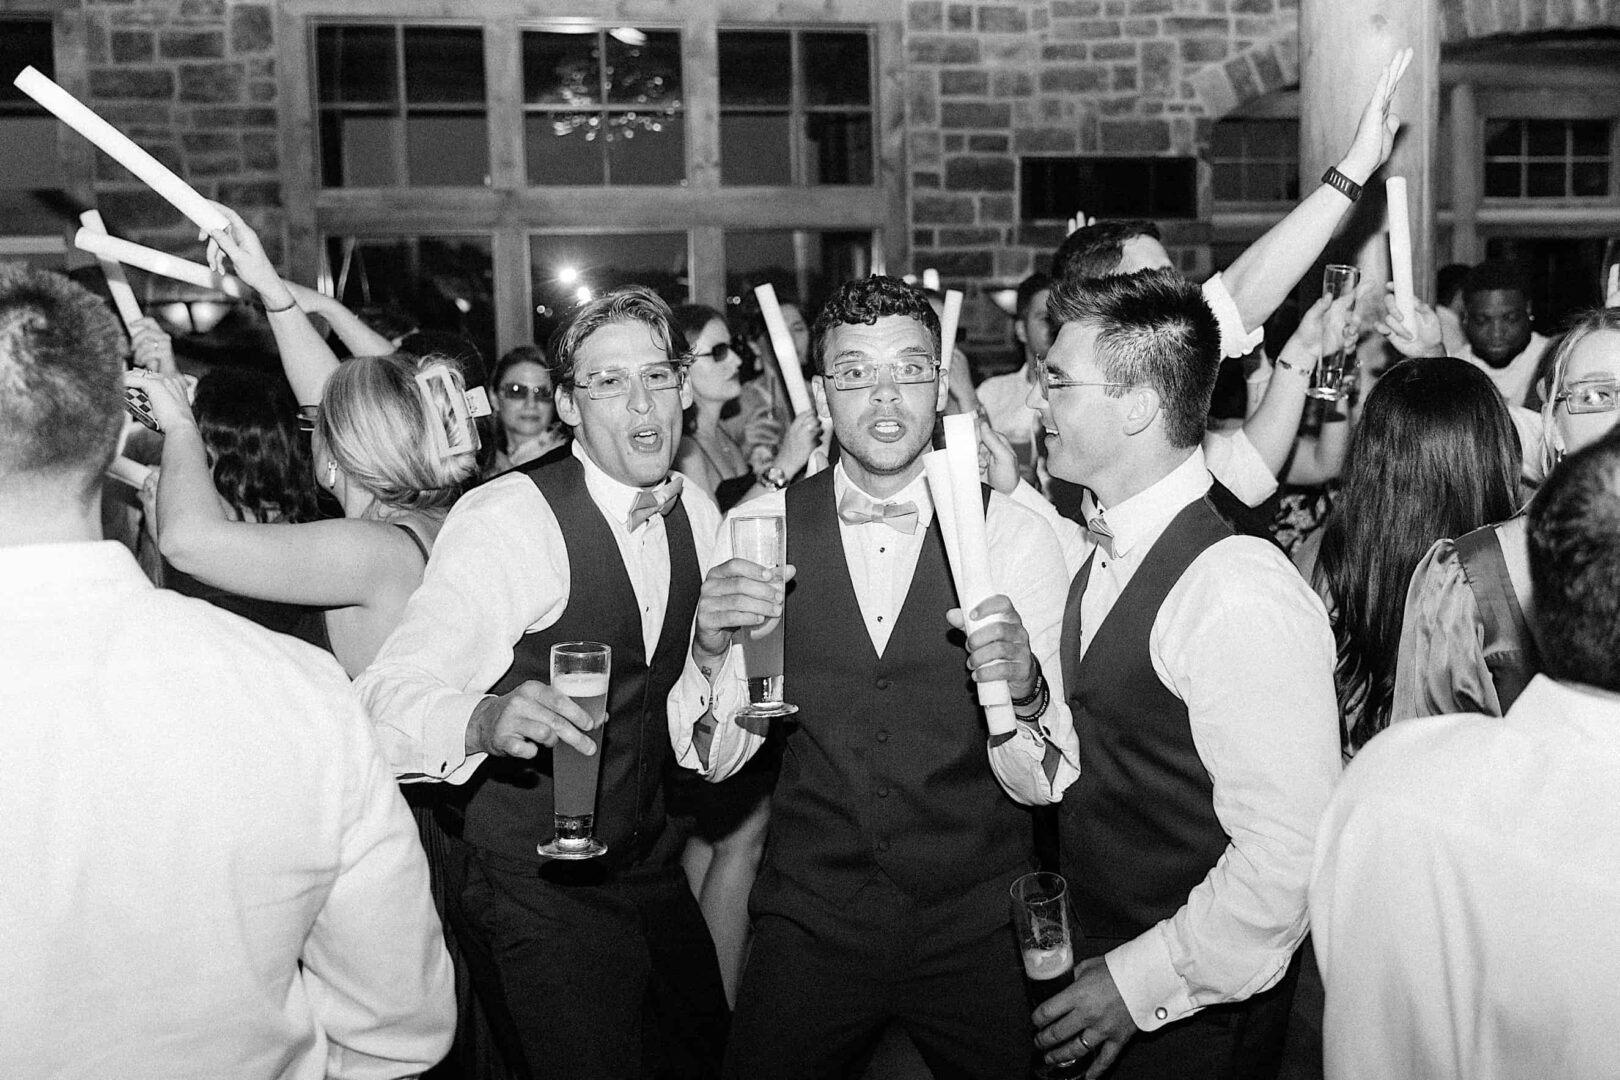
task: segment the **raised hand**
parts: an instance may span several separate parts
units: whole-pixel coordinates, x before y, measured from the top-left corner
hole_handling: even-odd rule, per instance
[[[794,568],[790,564],[769,570],[749,560],[733,558],[710,569],[703,583],[696,612],[693,648],[695,652],[712,657],[723,655],[732,643],[734,633],[740,629],[762,627],[782,614],[786,583],[793,576]]]
[[[813,409],[794,418],[773,462],[791,477],[804,469],[811,455],[820,444],[822,437],[822,424]]]
[[[1034,690],[1037,674],[1027,632],[1016,609],[1006,596],[997,594],[980,603],[971,613],[975,620],[996,619],[980,626],[966,637],[967,665],[974,682],[1007,681],[1014,697],[1026,697]],[[966,629],[961,610],[953,608],[946,612],[947,622],[959,629]]]
[[[1357,183],[1363,183],[1389,158],[1401,122],[1399,116],[1390,112],[1393,99],[1402,77],[1410,65],[1414,54],[1413,49],[1407,48],[1397,52],[1381,75],[1363,111],[1349,150],[1339,166],[1340,171]]]
[[[195,421],[188,399],[188,386],[180,374],[160,374],[140,369],[133,369],[125,373],[125,384],[142,390],[149,403],[153,417],[165,433],[176,431],[183,427],[195,426]]]
[[[260,294],[267,306],[281,308],[293,304],[293,297],[265,252],[257,234],[236,211],[222,204],[213,203],[229,222],[227,229],[205,234],[207,241],[207,260],[210,268],[219,273],[232,272]]]
[[[1409,357],[1445,355],[1440,319],[1435,309],[1418,300],[1414,300],[1414,326],[1408,326],[1402,317],[1392,283],[1387,286],[1383,304],[1383,315],[1375,327],[1401,355]]]
[[[130,336],[134,363],[139,367],[154,373],[167,375],[180,373],[175,361],[171,337],[162,329],[156,320],[150,317],[143,317],[130,326]]]
[[[527,681],[505,695],[484,699],[475,709],[468,725],[463,748],[470,754],[481,752],[498,756],[534,758],[540,746],[553,747],[561,741],[588,756],[598,752],[595,743],[584,733],[593,727],[592,719],[572,698],[539,681]]]
[[[982,414],[977,428],[980,442],[978,458],[982,482],[989,484],[993,489],[1005,495],[1011,495],[1016,488],[1020,475],[1016,454],[1008,440],[991,426]]]

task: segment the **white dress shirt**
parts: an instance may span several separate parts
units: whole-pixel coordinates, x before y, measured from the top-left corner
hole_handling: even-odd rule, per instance
[[[457,502],[439,533],[421,585],[409,601],[404,618],[354,685],[371,710],[385,755],[398,777],[466,782],[486,755],[465,753],[466,728],[474,708],[511,665],[519,638],[553,625],[569,606],[570,570],[565,539],[553,510],[526,474],[508,474],[473,490]],[[669,551],[664,517],[656,513],[632,533],[626,523],[638,489],[611,479],[574,442],[572,453],[583,464],[587,491],[604,516],[616,542],[640,608],[646,656],[653,656],[664,619],[670,576]],[[690,526],[699,568],[705,568],[720,516],[713,501],[688,477],[681,496]]]
[[[1323,604],[1280,550],[1258,537],[1233,536],[1213,544],[1195,559],[1167,596],[1152,625],[1149,642],[1152,665],[1162,685],[1187,706],[1193,744],[1213,783],[1213,811],[1230,840],[1225,853],[1175,915],[1106,954],[1109,970],[1139,1029],[1150,1031],[1209,1005],[1243,999],[1267,988],[1281,976],[1306,930],[1306,890],[1316,826],[1341,768],[1334,680],[1335,644]],[[1114,556],[1099,548],[1080,605],[1082,655],[1149,551],[1181,510],[1208,491],[1212,480],[1199,450],[1151,488],[1102,513],[1113,536]]]
[[[1620,845],[1620,696],[1535,677],[1503,719],[1474,714],[1415,719],[1390,727],[1369,742],[1350,764],[1322,822],[1310,896],[1314,944],[1326,987],[1325,1072],[1329,1080],[1418,1077],[1428,1080],[1512,1080],[1535,1077],[1594,1080],[1620,1074]]]
[[[995,586],[1017,609],[1051,692],[1051,704],[1037,725],[1020,723],[1014,737],[987,750],[990,767],[1005,790],[1018,802],[1031,805],[1055,802],[1077,774],[1077,746],[1063,693],[1059,648],[1067,579],[1055,538],[1036,515],[998,494],[992,496],[986,519]],[[741,645],[735,642],[710,681],[691,659],[668,701],[671,739],[679,763],[716,782],[734,774],[763,745],[763,736],[736,722],[736,711],[749,700]],[[919,514],[916,532],[909,536],[883,523],[839,524],[844,553],[867,633],[881,657],[908,593],[926,530],[935,513],[925,477],[920,476],[898,494],[878,502],[916,502]],[[693,745],[693,726],[710,709],[711,695],[716,725],[706,765]],[[751,501],[731,516],[785,514],[785,496],[773,491]],[[731,559],[729,527],[721,529],[709,566]],[[834,496],[839,501],[853,484],[840,463],[834,467]],[[1054,775],[1048,778],[1044,765],[1050,748],[1058,751]],[[787,685],[783,696],[792,701],[792,685]]]
[[[448,1051],[455,1018],[452,978],[418,833],[341,669],[331,657],[197,600],[153,588],[123,546],[103,541],[0,548],[0,758],[8,765],[0,802],[0,1073],[29,1078],[368,1078],[415,1076]]]

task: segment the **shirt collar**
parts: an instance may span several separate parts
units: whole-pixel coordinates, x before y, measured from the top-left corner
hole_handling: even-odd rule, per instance
[[[1112,533],[1115,557],[1121,556],[1139,547],[1151,547],[1180,511],[1210,489],[1212,481],[1201,446],[1195,448],[1183,463],[1149,487],[1112,508],[1100,508],[1105,522]]]
[[[917,506],[919,531],[930,527],[933,517],[934,507],[926,479],[926,472],[921,472],[900,491],[886,498],[880,499],[872,495],[850,478],[841,460],[834,467],[834,491],[835,505],[842,500],[845,492],[852,488],[879,503],[912,502]]]
[[[65,594],[81,594],[113,587],[153,588],[127,548],[118,542],[104,540],[0,547],[0,597],[24,599]],[[12,601],[0,602],[2,608]]]
[[[571,446],[571,453],[582,463],[587,491],[591,498],[609,519],[622,525],[629,517],[635,497],[644,489],[626,484],[608,475],[585,453],[579,441],[575,439]]]

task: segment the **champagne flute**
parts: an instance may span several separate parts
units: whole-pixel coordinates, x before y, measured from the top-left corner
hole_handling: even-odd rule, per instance
[[[1315,398],[1332,401],[1346,397],[1345,377],[1348,369],[1354,364],[1356,342],[1346,326],[1340,341],[1333,349],[1324,340],[1324,352],[1314,372],[1306,395]],[[1335,301],[1354,294],[1360,280],[1360,269],[1352,265],[1330,264],[1324,270],[1323,295]]]
[[[537,847],[540,854],[554,859],[577,860],[600,856],[609,849],[594,837],[594,816],[600,770],[600,752],[587,756],[560,739],[552,750],[554,797],[554,838]],[[611,646],[594,642],[567,642],[553,645],[550,652],[551,687],[573,699],[593,721],[593,726],[586,734],[599,749],[611,674]]]
[[[760,718],[781,717],[797,713],[797,707],[783,700],[784,630],[781,618],[775,618],[758,627],[741,630],[741,642],[749,692],[749,702],[737,715]],[[785,518],[780,515],[735,517],[731,522],[731,536],[734,556],[753,562],[766,569],[778,568],[786,562]]]
[[[1066,880],[1059,874],[1038,872],[1023,875],[1013,882],[1010,889],[1013,923],[1025,971],[1025,984],[1032,1010],[1071,984],[1074,970],[1074,940],[1077,932],[1069,901]],[[1042,1080],[1053,1080],[1081,1074],[1073,1062],[1048,1066],[1043,1060],[1035,1069],[1035,1075]]]

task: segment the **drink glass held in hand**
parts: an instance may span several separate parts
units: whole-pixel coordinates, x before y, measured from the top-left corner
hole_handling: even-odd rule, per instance
[[[1010,892],[1014,928],[1024,967],[1026,989],[1033,1009],[1070,985],[1073,979],[1074,963],[1074,940],[1078,935],[1071,909],[1065,878],[1057,874],[1040,872],[1023,875],[1011,883]],[[1035,1069],[1035,1076],[1048,1080],[1080,1074],[1072,1071],[1073,1065],[1049,1066],[1043,1063]]]
[[[778,617],[758,627],[746,628],[738,632],[748,679],[749,703],[737,715],[767,718],[791,715],[799,710],[783,700],[783,623]],[[731,536],[734,556],[770,569],[778,568],[786,562],[785,519],[781,516],[735,517],[731,523]]]
[[[1323,354],[1314,372],[1307,392],[1308,396],[1325,400],[1338,400],[1346,395],[1345,375],[1354,364],[1356,344],[1355,336],[1346,325],[1337,341],[1325,336],[1323,343]],[[1350,265],[1330,264],[1324,269],[1323,296],[1338,300],[1354,294],[1361,278],[1359,268]],[[1327,331],[1330,335],[1340,329],[1330,326]]]
[[[560,740],[552,750],[554,793],[554,838],[538,848],[539,853],[548,857],[573,860],[591,858],[606,853],[606,846],[594,838],[594,816],[600,770],[600,753],[587,756]],[[570,642],[553,645],[550,652],[551,687],[573,699],[594,722],[587,735],[600,748],[611,670],[611,647],[596,642]]]

